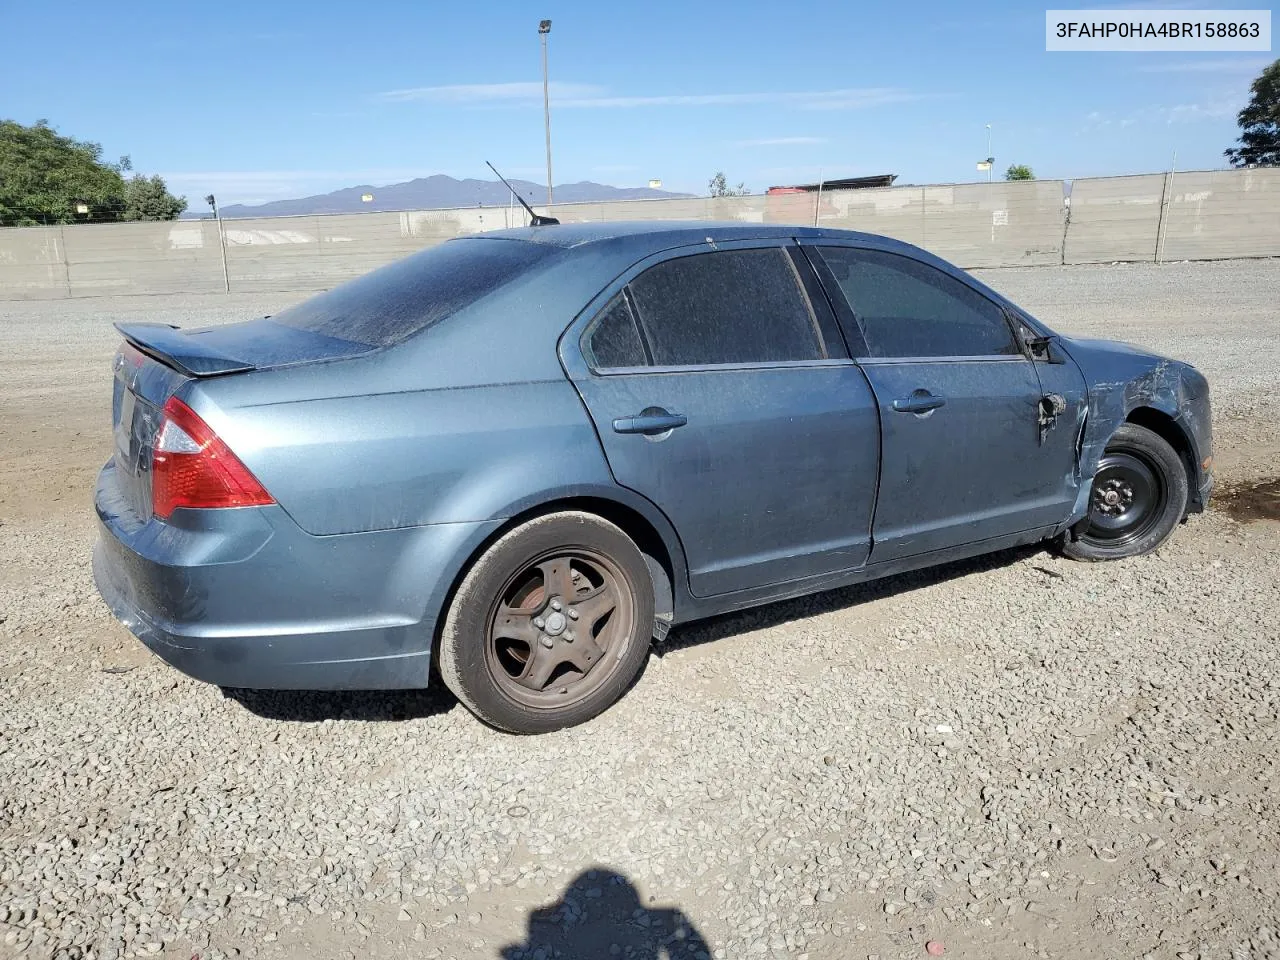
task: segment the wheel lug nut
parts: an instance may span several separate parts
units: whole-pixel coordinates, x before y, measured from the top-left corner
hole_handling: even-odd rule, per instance
[[[541,642],[544,647],[550,649],[553,645],[553,640],[549,637],[544,636],[541,638]]]
[[[555,611],[559,611],[562,609],[562,605],[559,599],[553,599],[551,602],[551,608]]]
[[[533,622],[536,627],[540,629],[544,628],[545,624],[545,620],[541,618],[535,618]]]
[[[577,620],[579,617],[579,613],[575,610],[571,608],[568,612],[568,616],[570,619]]]

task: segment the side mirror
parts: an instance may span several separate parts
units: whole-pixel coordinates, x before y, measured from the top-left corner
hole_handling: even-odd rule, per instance
[[[1060,364],[1065,362],[1065,358],[1057,347],[1056,337],[1035,335],[1027,328],[1023,326],[1023,342],[1033,360],[1047,363]]]

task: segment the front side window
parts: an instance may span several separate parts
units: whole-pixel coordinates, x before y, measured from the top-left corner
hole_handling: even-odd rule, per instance
[[[803,288],[788,255],[780,247],[712,252],[676,258],[654,265],[629,284],[643,334],[647,337],[654,366],[672,366],[819,360],[828,355]]]
[[[861,326],[871,358],[975,357],[1022,354],[1001,308],[973,289],[932,266],[905,256],[864,249],[822,246],[821,254]]]

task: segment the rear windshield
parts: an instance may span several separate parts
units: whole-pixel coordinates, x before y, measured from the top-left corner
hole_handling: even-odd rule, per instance
[[[525,272],[555,251],[551,247],[529,242],[498,239],[468,238],[448,241],[374,271],[271,316],[272,321],[319,334],[378,347],[395,344],[459,311]]]

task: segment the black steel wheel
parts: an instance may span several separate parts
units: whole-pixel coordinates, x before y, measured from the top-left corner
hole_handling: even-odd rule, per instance
[[[1157,433],[1135,424],[1126,423],[1118,430],[1101,458],[1092,485],[1088,516],[1074,534],[1067,534],[1063,547],[1065,554],[1081,560],[1117,559],[1146,553],[1155,549],[1167,539],[1185,514],[1188,500],[1188,481],[1186,469],[1176,451]]]
[[[1085,534],[1097,541],[1119,546],[1139,540],[1159,519],[1168,496],[1167,488],[1156,465],[1140,453],[1125,450],[1106,453],[1100,462],[1091,493],[1089,524]]]
[[[597,715],[622,696],[638,674],[647,656],[653,623],[653,591],[643,554],[618,527],[589,513],[563,512],[537,518],[505,534],[476,561],[459,586],[442,631],[439,652],[440,673],[446,684],[472,712],[491,725],[513,733],[540,733],[578,724]]]

